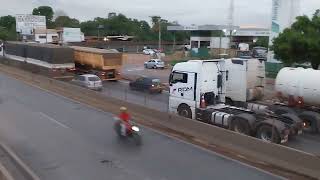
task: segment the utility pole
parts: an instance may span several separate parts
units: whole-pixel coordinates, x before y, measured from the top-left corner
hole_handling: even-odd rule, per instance
[[[230,33],[229,42],[230,40],[229,47],[231,50],[232,40],[233,27],[234,23],[234,0],[230,0],[229,14],[228,17],[228,24]]]
[[[161,19],[160,17],[158,21],[159,27],[159,43],[158,41],[159,45],[158,43],[158,49],[160,52],[161,48]]]

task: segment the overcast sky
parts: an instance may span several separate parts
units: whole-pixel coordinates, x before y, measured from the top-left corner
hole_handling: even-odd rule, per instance
[[[171,21],[177,21],[181,24],[186,25],[194,24],[198,25],[209,24],[226,24],[227,20],[229,4],[230,0],[161,0],[157,1],[143,0],[0,0],[0,16],[9,15],[31,13],[33,8],[42,5],[48,5],[54,8],[54,10],[62,10],[70,16],[78,19],[82,21],[92,19],[95,17],[107,17],[108,12],[113,12],[122,13],[129,17],[146,20],[149,20],[149,16],[154,15],[158,15]],[[235,25],[254,25],[260,27],[269,27],[270,21],[271,8],[272,0],[235,0]],[[312,15],[318,7],[320,10],[320,0],[300,0],[304,3],[301,4],[301,11],[303,14]]]

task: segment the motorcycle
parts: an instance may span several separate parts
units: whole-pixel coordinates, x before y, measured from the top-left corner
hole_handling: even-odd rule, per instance
[[[115,124],[114,127],[114,128],[116,132],[120,138],[126,138],[134,140],[135,144],[137,145],[141,145],[142,142],[141,137],[139,131],[140,133],[140,131],[139,127],[135,126],[131,124],[129,124],[129,127],[124,125],[122,121],[118,119]],[[122,132],[122,126],[125,126],[126,129],[125,132]]]

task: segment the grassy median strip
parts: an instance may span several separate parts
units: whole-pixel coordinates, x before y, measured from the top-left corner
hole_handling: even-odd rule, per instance
[[[150,109],[137,105],[119,100],[111,97],[107,97],[97,92],[56,80],[8,66],[4,65],[0,65],[0,71],[9,75],[30,85],[52,92],[79,102],[96,108],[106,112],[117,114],[120,106],[127,106],[132,114],[135,121],[140,124],[174,137],[191,143],[226,156],[282,176],[291,179],[309,179],[316,178],[320,176],[314,169],[302,169],[304,164],[295,163],[296,166],[290,165],[290,162],[284,162],[276,157],[271,157],[270,154],[264,154],[260,152],[256,152],[259,147],[252,148],[250,145],[251,142],[263,146],[277,149],[279,145],[267,144],[263,143],[256,139],[244,136],[194,121],[184,119]],[[237,142],[231,142],[235,138],[239,138],[247,143],[248,147],[242,146],[239,148]],[[212,132],[208,134],[201,132],[202,128],[206,132]],[[309,156],[306,158],[314,158]],[[319,163],[314,164],[319,166]]]

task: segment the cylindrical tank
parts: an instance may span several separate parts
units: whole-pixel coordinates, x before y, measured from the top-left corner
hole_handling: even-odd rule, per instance
[[[284,68],[280,70],[277,76],[275,84],[275,88],[278,94],[279,95],[285,98],[289,98],[290,95],[296,101],[302,101],[302,103],[311,105],[315,105],[320,106],[320,82],[318,78],[320,77],[320,70],[307,69],[301,68]]]

